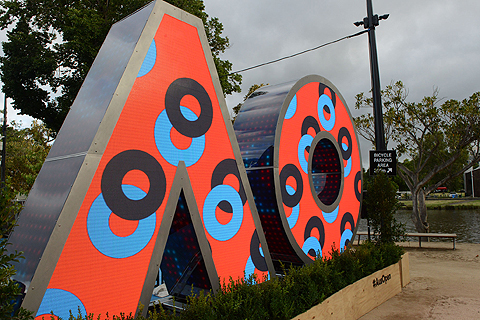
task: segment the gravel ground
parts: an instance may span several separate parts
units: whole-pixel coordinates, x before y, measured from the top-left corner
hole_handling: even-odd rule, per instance
[[[443,242],[436,242],[422,243],[422,248],[418,248],[418,242],[408,242],[400,243],[410,255],[410,274],[411,282],[397,295],[362,317],[362,320],[374,319],[378,320],[387,319],[397,320],[424,319],[480,319],[480,244],[456,243],[457,250],[452,250],[452,244],[449,240]]]

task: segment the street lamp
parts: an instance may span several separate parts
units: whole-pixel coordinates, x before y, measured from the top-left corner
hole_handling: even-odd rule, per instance
[[[361,21],[354,22],[354,25],[358,27],[362,25],[368,30],[370,61],[371,75],[373,102],[375,129],[375,142],[377,151],[385,151],[386,149],[384,130],[383,119],[382,106],[380,90],[380,81],[379,74],[377,53],[375,35],[375,27],[379,25],[379,20],[386,20],[389,16],[389,14],[385,14],[381,16],[373,15],[372,0],[367,0],[367,16]]]

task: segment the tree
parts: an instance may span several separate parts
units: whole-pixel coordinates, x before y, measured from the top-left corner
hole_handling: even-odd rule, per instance
[[[368,179],[365,184],[365,188],[367,192],[362,204],[365,208],[368,215],[367,219],[373,230],[373,236],[376,242],[388,243],[392,243],[400,239],[405,233],[404,226],[393,217],[398,207],[398,201],[396,198],[396,193],[398,188],[392,180],[383,172],[380,172],[375,175],[373,179]]]
[[[385,131],[389,141],[395,143],[398,157],[406,156],[408,160],[398,164],[399,174],[405,182],[412,194],[413,207],[411,217],[418,232],[427,232],[429,228],[427,220],[426,196],[441,186],[462,174],[480,160],[480,91],[462,101],[450,100],[440,103],[437,90],[430,96],[424,97],[420,103],[406,102],[408,92],[400,80],[388,86],[382,91]],[[373,117],[370,113],[354,119],[359,134],[374,144]],[[372,100],[361,93],[356,96],[356,108],[372,107]]]
[[[20,124],[16,123],[12,120],[11,126],[7,127],[6,166],[6,180],[5,187],[1,190],[0,216],[2,236],[8,236],[13,224],[21,209],[21,205],[16,201],[16,197],[20,194],[27,195],[32,187],[35,180],[47,156],[51,146],[50,132],[44,125],[35,120],[29,128],[21,128]]]
[[[12,312],[14,311],[14,302],[17,296],[21,294],[21,290],[17,283],[12,278],[16,273],[12,263],[17,262],[21,258],[21,254],[16,252],[8,254],[7,251],[7,236],[9,235],[15,224],[16,218],[16,214],[19,210],[19,205],[12,201],[14,194],[9,188],[1,191],[0,198],[0,225],[1,229],[0,242],[0,319],[11,319]],[[20,314],[14,319],[34,319],[29,314],[25,314],[25,310],[19,310]]]
[[[0,29],[11,28],[7,33],[8,41],[3,43],[4,57],[0,58],[0,71],[6,95],[14,100],[13,104],[14,108],[41,121],[56,134],[60,128],[66,115],[112,24],[118,21],[147,4],[150,0],[95,1],[77,0],[69,1],[63,0],[0,0]],[[231,74],[232,64],[227,60],[223,60],[219,57],[229,46],[229,39],[222,36],[223,26],[217,18],[210,18],[204,10],[203,0],[168,0],[166,1],[201,18],[203,22],[224,93],[240,92],[241,75]]]
[[[31,127],[25,128],[21,128],[20,124],[13,122],[7,129],[6,166],[6,179],[9,187],[15,194],[28,194],[47,156],[51,146],[51,131],[38,121],[33,121]]]
[[[20,203],[13,201],[17,193],[12,189],[7,181],[5,188],[1,190],[0,195],[0,319],[33,320],[33,316],[31,312],[19,307],[17,298],[18,299],[24,291],[17,282],[12,279],[16,272],[12,264],[22,258],[22,254],[18,252],[7,253],[8,240],[8,236],[13,229],[16,223],[16,219],[21,208]]]
[[[7,127],[6,170],[6,183],[0,194],[0,228],[1,232],[0,239],[0,319],[33,319],[32,313],[22,309],[16,311],[15,317],[12,317],[15,299],[20,295],[22,290],[19,286],[12,278],[16,272],[12,264],[22,258],[21,253],[7,253],[7,239],[12,230],[22,206],[15,199],[18,194],[27,194],[31,188],[36,177],[50,149],[49,130],[42,124],[35,120],[31,127],[21,129],[19,124],[12,122],[12,126]]]

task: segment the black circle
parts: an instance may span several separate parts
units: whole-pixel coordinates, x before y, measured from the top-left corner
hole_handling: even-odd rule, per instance
[[[342,235],[346,228],[346,224],[347,222],[349,223],[351,227],[351,231],[353,232],[355,225],[354,219],[351,213],[347,212],[346,212],[342,218],[340,228],[340,232]]]
[[[260,241],[256,230],[255,230],[252,236],[251,240],[250,249],[250,253],[252,260],[253,263],[256,269],[260,271],[268,271],[268,268],[266,262],[265,257],[261,255],[260,250]]]
[[[213,117],[213,109],[211,99],[203,86],[193,79],[185,78],[179,78],[172,82],[167,90],[165,97],[165,108],[168,117],[171,123],[176,130],[183,135],[193,138],[201,136],[207,132],[211,125]],[[196,98],[200,105],[201,111],[197,120],[193,121],[187,120],[182,113],[180,107],[180,102],[185,95],[191,95]]]
[[[340,147],[341,152],[344,160],[348,160],[351,156],[352,152],[352,139],[350,133],[346,127],[342,127],[339,131],[338,136],[338,144]],[[346,137],[348,142],[348,149],[346,150],[343,149],[342,141],[343,137]]]
[[[331,96],[332,103],[335,109],[336,105],[336,95],[334,91],[330,88],[324,84],[322,83],[320,83],[319,86],[319,96],[321,96],[323,94],[328,94],[324,91],[327,89],[328,89],[331,95]]]
[[[302,177],[297,167],[292,164],[286,164],[283,168],[280,174],[280,186],[282,198],[283,203],[287,206],[291,208],[295,207],[300,201],[302,197],[303,193],[303,182]],[[286,184],[287,180],[290,176],[294,178],[296,182],[296,189],[294,194],[292,195],[289,194],[286,189]]]
[[[322,248],[324,247],[325,239],[325,231],[323,223],[320,218],[316,216],[312,216],[307,223],[304,233],[304,241],[305,241],[311,236],[311,232],[315,227],[318,231],[319,235],[319,242]],[[310,249],[308,253],[309,254],[314,257],[316,257],[317,252],[313,252],[313,249]]]
[[[308,133],[308,129],[311,128],[313,128],[314,129],[316,134],[320,132],[321,130],[317,120],[312,116],[306,116],[302,123],[301,132],[301,136],[302,136]]]
[[[361,184],[360,186],[360,190],[357,188],[359,188],[359,182],[361,182],[361,173],[362,172],[358,171],[355,176],[354,185],[354,189],[356,197],[359,202],[361,201],[361,198],[362,192],[360,191],[361,189]]]
[[[128,150],[120,153],[113,157],[107,164],[103,172],[101,180],[101,189],[106,205],[118,216],[127,220],[140,220],[149,216],[159,208],[163,201],[166,191],[166,181],[165,174],[161,165],[154,157],[144,151],[136,150]],[[145,197],[139,200],[132,200],[125,195],[122,189],[122,181],[125,175],[132,170],[139,170],[146,174],[149,180],[150,184],[149,190]]]
[[[246,202],[246,195],[244,187],[240,177],[240,174],[238,169],[237,162],[233,159],[224,159],[216,166],[212,174],[211,183],[211,187],[212,189],[218,185],[222,185],[224,180],[227,175],[232,174],[238,179],[239,183],[239,190],[238,192],[241,198],[243,206]],[[229,213],[234,213],[230,203],[226,201],[221,201],[218,206],[222,210]]]

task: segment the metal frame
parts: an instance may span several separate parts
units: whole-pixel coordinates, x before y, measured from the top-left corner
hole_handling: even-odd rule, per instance
[[[344,180],[344,168],[343,164],[340,165],[341,183],[337,197],[335,201],[331,205],[327,205],[322,202],[317,196],[314,191],[314,188],[312,176],[312,163],[314,152],[311,152],[309,155],[308,170],[309,182],[312,194],[314,199],[316,203],[322,211],[327,212],[332,212],[339,204],[341,200],[343,192]],[[320,140],[325,139],[329,140],[335,147],[340,159],[341,159],[341,153],[340,148],[335,138],[328,132],[322,131],[317,134],[312,143],[312,147],[317,145]]]

